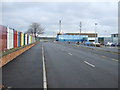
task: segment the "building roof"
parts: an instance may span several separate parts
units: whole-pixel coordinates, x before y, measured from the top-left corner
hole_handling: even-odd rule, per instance
[[[58,35],[88,35],[88,37],[95,37],[99,35],[96,33],[63,33],[65,34],[58,33]]]

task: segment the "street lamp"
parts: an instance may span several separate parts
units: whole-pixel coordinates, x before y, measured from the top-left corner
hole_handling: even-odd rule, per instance
[[[97,32],[96,33],[97,25],[99,24],[95,23],[95,46],[96,48],[96,44]]]
[[[79,35],[79,42],[78,45],[80,42],[80,36],[82,24],[81,20],[80,23],[79,27],[80,25]]]
[[[59,20],[59,33],[61,33],[61,20]]]

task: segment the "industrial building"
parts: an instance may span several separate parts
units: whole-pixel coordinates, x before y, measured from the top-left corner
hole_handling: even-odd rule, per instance
[[[41,41],[55,41],[56,39],[56,37],[39,37],[37,38]]]
[[[95,42],[96,41],[97,43],[98,39],[97,36],[98,38],[98,34],[96,33],[63,33],[65,34],[58,33],[57,35],[57,39],[55,40],[60,41],[74,41],[72,42],[76,41],[74,42],[78,41],[82,42],[86,41]]]
[[[98,42],[104,45],[108,43],[108,42],[112,42],[112,43],[116,44],[120,43],[118,39],[119,34],[111,34],[111,37],[98,37]]]
[[[112,38],[110,37],[98,37],[98,42],[103,45],[107,44],[108,42],[112,42]]]
[[[111,34],[112,42],[114,43],[118,43],[118,33],[114,34]]]

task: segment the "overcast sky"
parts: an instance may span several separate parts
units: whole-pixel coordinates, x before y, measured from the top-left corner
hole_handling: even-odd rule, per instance
[[[7,25],[19,31],[25,32],[28,28],[29,25],[34,22],[40,23],[45,29],[45,32],[44,36],[55,36],[56,34],[59,30],[59,20],[62,20],[62,29],[63,33],[76,32],[74,33],[79,32],[79,26],[80,20],[82,23],[82,32],[95,32],[95,27],[94,23],[98,23],[97,27],[97,31],[100,37],[101,36],[110,36],[110,34],[119,32],[118,31],[118,3],[116,2],[77,2],[75,3],[65,2],[25,2],[4,2],[3,5],[3,9],[2,13],[3,17],[2,16],[3,21],[2,25]]]

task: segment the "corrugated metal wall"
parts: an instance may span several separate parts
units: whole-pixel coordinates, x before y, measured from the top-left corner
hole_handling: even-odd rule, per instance
[[[0,51],[6,51],[4,50],[15,48],[20,47],[24,45],[30,44],[35,42],[35,37],[34,37],[30,35],[25,34],[21,32],[19,32],[11,28],[4,26],[0,25]]]
[[[25,45],[27,45],[27,36],[29,35],[25,34]]]
[[[18,32],[18,47],[22,46],[21,45],[21,32]]]
[[[5,51],[7,48],[7,27],[3,26],[0,26],[0,51]]]
[[[29,45],[31,42],[31,35],[29,35]]]
[[[30,43],[32,43],[32,36],[30,36]]]
[[[15,48],[14,47],[14,34],[13,29],[7,28],[7,49]]]
[[[14,48],[18,47],[18,32],[14,30]]]
[[[25,33],[24,35],[24,46],[25,44]]]
[[[24,35],[25,34],[21,33],[21,46],[25,45],[24,44]]]
[[[27,44],[29,44],[29,35],[27,35]]]

